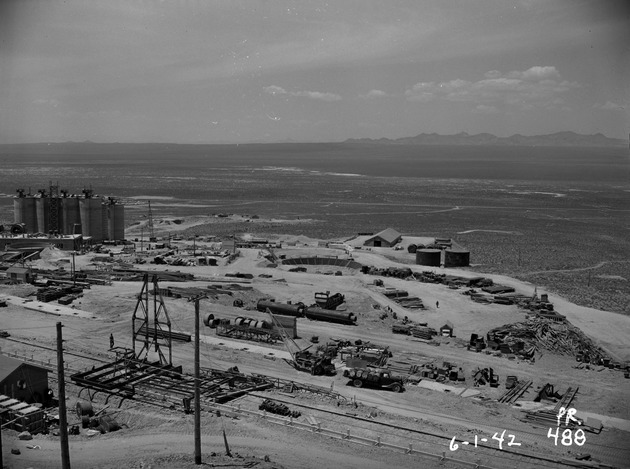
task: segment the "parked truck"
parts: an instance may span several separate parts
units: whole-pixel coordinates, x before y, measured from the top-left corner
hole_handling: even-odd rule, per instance
[[[350,368],[343,371],[343,376],[349,378],[354,386],[359,388],[364,387],[369,387],[387,389],[397,392],[402,392],[404,389],[404,381],[403,377],[397,375],[393,375],[390,370],[377,368]]]

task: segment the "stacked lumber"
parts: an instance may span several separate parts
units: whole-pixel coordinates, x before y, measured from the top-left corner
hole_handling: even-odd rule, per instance
[[[544,318],[536,317],[523,322],[515,323],[502,326],[488,331],[488,341],[495,341],[500,344],[506,344],[514,350],[521,348],[523,354],[531,356],[533,352],[543,350],[569,356],[577,356],[581,354],[586,354],[598,361],[605,356],[604,351],[599,347],[579,329],[567,322],[563,323],[558,323]]]

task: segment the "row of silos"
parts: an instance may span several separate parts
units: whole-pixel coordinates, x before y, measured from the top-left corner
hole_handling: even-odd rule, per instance
[[[105,203],[99,198],[92,198],[75,196],[61,197],[26,196],[22,194],[14,199],[14,223],[19,224],[24,224],[27,233],[48,233],[52,231],[67,235],[74,234],[80,234],[91,237],[96,241],[109,240],[124,240],[124,205],[116,202],[111,199]]]
[[[420,265],[438,267],[442,266],[447,267],[465,267],[470,265],[470,253],[468,250],[452,248],[448,248],[444,250],[438,249],[420,249],[416,250],[416,264]]]

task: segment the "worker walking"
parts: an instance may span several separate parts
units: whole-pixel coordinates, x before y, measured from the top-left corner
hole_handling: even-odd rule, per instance
[[[436,308],[439,308],[439,301],[436,301]]]
[[[114,339],[113,334],[110,334],[110,348],[114,348]]]

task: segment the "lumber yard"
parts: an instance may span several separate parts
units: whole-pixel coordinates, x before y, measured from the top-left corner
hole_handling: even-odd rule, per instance
[[[260,243],[243,243],[209,262],[185,248],[191,241],[155,238],[140,250],[121,244],[70,253],[51,246],[41,250],[39,260],[26,261],[22,278],[9,275],[0,287],[1,340],[3,379],[0,388],[3,448],[21,452],[10,457],[28,460],[29,444],[57,451],[62,439],[87,448],[102,435],[121,440],[136,437],[165,423],[192,429],[198,412],[204,416],[199,432],[222,427],[220,443],[213,451],[228,454],[241,440],[234,435],[252,425],[281,438],[307,439],[325,448],[327,438],[334,438],[351,455],[367,443],[378,461],[394,458],[398,467],[410,467],[422,460],[476,467],[622,467],[630,454],[626,444],[630,419],[623,397],[630,382],[626,350],[574,324],[571,307],[534,287],[461,270],[409,266],[401,262],[409,252],[392,246],[355,249],[351,256],[332,256],[330,247],[316,243],[301,246],[275,242],[270,250]],[[197,252],[222,252],[215,239],[193,238]],[[152,260],[172,251],[184,260],[174,269]],[[55,337],[56,323],[63,323],[63,363],[60,367]],[[572,431],[572,446],[553,443],[552,432]],[[491,436],[505,431],[521,444],[508,447]],[[69,410],[62,421],[59,381],[63,379]],[[571,408],[573,421],[558,417]]]

